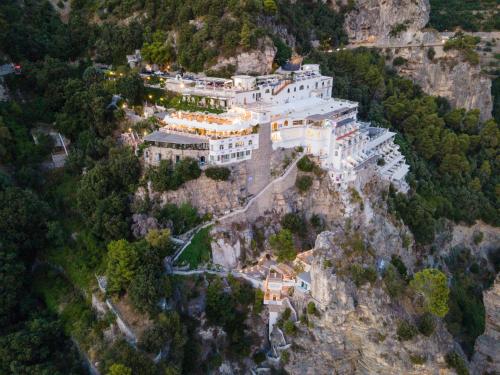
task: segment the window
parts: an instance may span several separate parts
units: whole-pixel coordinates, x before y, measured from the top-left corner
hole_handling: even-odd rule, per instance
[[[290,93],[290,88],[289,89],[288,87],[287,92]]]
[[[162,159],[162,157],[161,153],[158,153],[157,155],[157,159],[160,160]]]
[[[318,86],[318,82],[315,83],[315,87],[317,90]]]
[[[250,150],[247,150],[246,153],[247,156],[250,155],[251,151],[250,153]]]
[[[253,144],[252,140],[249,140],[248,143],[249,147],[250,146]]]
[[[284,126],[288,126],[288,120],[285,120],[284,122]]]
[[[296,86],[294,89],[294,92],[296,92]]]
[[[232,153],[231,156],[231,158],[235,158],[236,154],[234,153]]]
[[[272,125],[272,129],[273,131],[277,131],[278,127],[278,124],[277,123],[273,123]]]
[[[265,93],[269,93],[270,92],[268,88],[267,90],[266,88]]]
[[[231,149],[233,145],[231,144],[233,143],[229,143],[228,148]]]
[[[219,147],[220,150],[224,150],[224,146],[222,143]]]
[[[299,90],[303,90],[304,88],[304,86],[302,85],[300,85]]]
[[[176,163],[178,163],[180,160],[180,156],[178,155],[176,155],[175,158]]]

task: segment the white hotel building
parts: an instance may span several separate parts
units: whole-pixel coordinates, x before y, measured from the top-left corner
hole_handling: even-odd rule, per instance
[[[385,129],[372,127],[357,120],[357,103],[333,98],[332,93],[333,78],[321,75],[318,65],[308,64],[295,71],[281,71],[277,74],[256,77],[248,76],[234,76],[232,80],[213,78],[190,80],[179,78],[167,80],[166,87],[183,95],[184,99],[224,109],[222,114],[213,114],[198,112],[174,112],[165,114],[162,119],[165,127],[143,138],[150,146],[145,153],[146,162],[156,164],[164,158],[176,161],[185,156],[195,157],[203,164],[225,165],[257,158],[252,156],[271,146],[273,150],[301,146],[308,154],[319,158],[322,168],[326,169],[333,183],[340,188],[356,180],[358,170],[371,166],[378,171],[382,177],[393,182],[398,188],[406,189],[405,177],[409,169],[393,140],[396,134]]]

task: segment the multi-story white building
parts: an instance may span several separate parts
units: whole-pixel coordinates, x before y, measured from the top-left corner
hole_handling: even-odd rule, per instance
[[[319,65],[308,64],[295,71],[281,71],[277,74],[256,77],[241,75],[225,80],[215,78],[187,79],[180,77],[166,80],[165,88],[181,93],[185,101],[225,109],[222,114],[212,114],[205,112],[184,112],[178,111],[165,114],[162,119],[165,126],[159,131],[148,135],[144,140],[152,145],[145,154],[147,162],[155,164],[162,159],[169,158],[175,161],[185,156],[197,157],[202,163],[222,165],[254,159],[253,155],[267,149],[270,142],[272,149],[303,147],[307,153],[318,158],[322,168],[326,169],[333,183],[340,188],[356,180],[358,170],[371,167],[403,190],[406,186],[404,178],[409,169],[394,142],[395,133],[379,128],[372,127],[357,120],[357,103],[349,101],[332,98],[333,78],[321,75]],[[269,169],[269,163],[260,167]]]

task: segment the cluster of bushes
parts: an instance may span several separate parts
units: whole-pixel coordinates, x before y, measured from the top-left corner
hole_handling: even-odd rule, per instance
[[[307,175],[300,175],[302,176],[297,176],[296,180],[295,185],[299,191],[299,192],[304,193],[308,191],[311,187],[313,182],[313,178],[311,176]]]
[[[198,178],[201,174],[201,170],[196,160],[191,158],[185,158],[174,165],[171,160],[161,160],[159,167],[149,167],[145,177],[151,181],[153,189],[157,191],[161,191],[176,190],[186,182]]]
[[[466,60],[472,64],[479,64],[479,55],[474,50],[476,45],[480,42],[480,38],[475,36],[467,35],[461,32],[457,32],[454,36],[448,39],[444,45],[444,50],[447,51],[453,49],[460,51],[463,55]]]
[[[429,25],[440,31],[449,31],[453,30],[457,27],[467,31],[491,31],[500,29],[500,18],[499,11],[495,8],[497,3],[494,1],[486,1],[474,0],[470,1],[454,0],[430,0],[431,11],[430,14]]]
[[[374,267],[363,267],[357,264],[354,264],[349,267],[351,277],[356,286],[359,287],[367,283],[373,284],[377,279],[377,273]]]
[[[159,309],[158,304],[161,297],[168,297],[171,292],[169,280],[163,273],[161,253],[168,244],[168,234],[164,233],[163,239],[161,236],[150,236],[145,240],[131,243],[123,239],[110,242],[107,247],[108,248],[106,269],[107,283],[107,292],[110,294],[120,295],[127,291],[133,306],[139,311],[148,313],[153,316]]]
[[[269,237],[269,242],[279,262],[288,261],[293,261],[295,258],[297,253],[294,244],[292,232],[288,229],[282,229],[276,234]]]
[[[177,235],[184,233],[200,224],[204,219],[198,215],[197,209],[188,203],[183,203],[178,206],[172,203],[168,203],[154,214],[161,225],[172,228],[172,234]]]
[[[224,167],[208,167],[205,171],[205,175],[210,178],[214,180],[222,181],[226,181],[230,178],[231,172],[228,168]]]
[[[430,314],[426,313],[418,319],[418,325],[416,326],[407,320],[403,320],[398,323],[397,332],[398,339],[402,341],[410,340],[417,336],[420,333],[428,337],[432,335],[435,329],[435,322],[434,317]]]

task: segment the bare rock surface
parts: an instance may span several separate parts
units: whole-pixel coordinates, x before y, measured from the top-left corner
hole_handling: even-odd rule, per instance
[[[422,88],[424,92],[430,95],[445,97],[454,108],[479,109],[482,121],[490,119],[493,106],[491,94],[491,81],[481,70],[481,66],[471,64],[463,59],[459,52],[453,50],[444,52],[442,46],[434,46],[435,56],[431,61],[428,57],[429,48],[400,48],[397,55],[406,59],[407,63],[397,69],[399,73],[410,78]]]
[[[314,259],[311,270],[312,286],[312,297],[320,311],[319,317],[312,318],[312,326],[308,328],[302,325],[298,334],[293,340],[290,352],[290,361],[284,368],[291,374],[453,374],[448,368],[444,358],[447,352],[453,349],[454,341],[442,323],[438,322],[436,330],[430,338],[420,335],[411,340],[401,341],[397,339],[396,331],[398,323],[401,319],[409,319],[408,314],[403,307],[393,303],[383,288],[380,279],[372,286],[368,284],[358,288],[335,267],[324,267],[324,260],[328,258],[334,263],[345,260],[345,254],[334,242],[339,233],[324,232],[319,235],[315,246]],[[417,365],[412,358],[419,358],[422,363]]]
[[[493,287],[483,293],[483,300],[485,307],[485,333],[477,338],[475,346],[475,352],[472,361],[472,369],[474,374],[483,374],[487,373],[496,374],[500,373],[500,273],[496,278]]]
[[[259,46],[253,50],[240,52],[236,56],[228,57],[219,57],[216,64],[210,67],[210,69],[216,70],[233,65],[237,74],[247,74],[251,73],[256,74],[269,74],[272,70],[272,66],[277,50],[272,41],[266,37],[259,42]]]
[[[400,25],[405,25],[405,30],[401,33],[410,36],[412,33],[421,29],[426,25],[429,19],[430,6],[428,0],[357,0],[353,11],[348,14],[345,20],[344,26],[350,40],[359,42],[362,41],[377,41],[388,39],[392,30]]]

